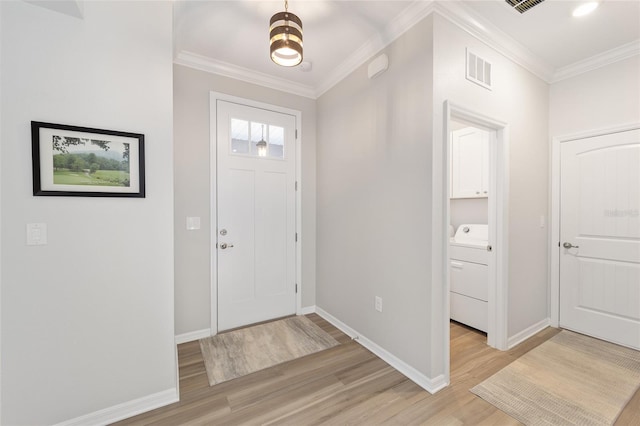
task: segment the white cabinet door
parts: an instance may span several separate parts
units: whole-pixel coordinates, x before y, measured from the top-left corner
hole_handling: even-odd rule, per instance
[[[489,176],[489,133],[483,130],[474,128],[467,128],[451,132],[451,198],[480,198],[488,196]]]
[[[293,116],[218,100],[217,108],[217,211],[218,219],[217,242],[218,312],[218,327],[220,331],[295,313],[295,120]],[[262,156],[258,144],[263,138],[267,143]]]
[[[561,143],[561,209],[560,232],[561,236],[560,263],[560,326],[616,343],[640,349],[640,129]]]

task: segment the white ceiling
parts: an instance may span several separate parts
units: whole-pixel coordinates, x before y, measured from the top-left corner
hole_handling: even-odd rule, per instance
[[[299,68],[286,68],[274,64],[269,57],[269,19],[274,13],[284,10],[284,1],[187,1],[176,2],[175,21],[175,52],[186,51],[230,64],[315,87],[320,84],[322,78],[344,61],[356,50],[381,31],[389,21],[403,11],[412,2],[406,1],[316,1],[290,0],[289,10],[299,16],[303,23],[304,49],[304,60],[312,62],[312,71],[304,72]]]
[[[522,14],[515,12],[503,1],[465,1],[465,5],[488,21],[492,22],[500,29],[523,45],[554,70],[561,68],[636,40],[640,39],[640,1],[615,1],[609,0],[602,1],[597,10],[586,17],[575,18],[571,15],[574,8],[587,1],[548,0]]]

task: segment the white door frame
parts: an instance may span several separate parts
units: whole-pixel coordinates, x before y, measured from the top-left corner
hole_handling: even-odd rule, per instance
[[[488,345],[501,350],[508,350],[507,320],[508,298],[508,209],[509,153],[509,128],[508,124],[453,103],[446,100],[444,104],[443,130],[440,151],[441,155],[434,154],[434,163],[439,161],[441,172],[438,177],[441,190],[440,199],[435,199],[438,195],[434,190],[434,211],[441,210],[441,221],[433,224],[443,231],[434,251],[434,259],[438,258],[437,264],[441,265],[442,278],[433,284],[444,283],[442,292],[444,339],[442,344],[445,380],[450,383],[450,334],[449,330],[450,308],[449,241],[447,230],[450,222],[450,208],[449,204],[450,184],[449,180],[450,168],[450,120],[457,119],[470,123],[491,132],[490,147],[490,173],[489,190],[491,195],[488,202],[489,242],[494,246],[495,262],[489,262],[488,325]],[[440,257],[436,251],[440,249]]]
[[[560,257],[561,253],[560,248],[560,214],[561,198],[560,189],[561,167],[561,160],[560,151],[562,143],[582,139],[616,133],[640,129],[640,122],[610,127],[591,130],[558,137],[553,137],[551,143],[551,157],[550,222],[549,239],[550,243],[549,260],[549,271],[550,295],[549,299],[550,319],[550,326],[559,328],[560,291]]]
[[[217,317],[218,305],[217,291],[218,287],[217,276],[217,258],[215,246],[217,239],[217,125],[217,104],[218,100],[295,116],[297,135],[296,141],[295,178],[297,184],[295,208],[296,208],[296,232],[298,237],[296,247],[296,282],[297,286],[296,301],[296,314],[301,315],[302,288],[303,288],[301,267],[302,261],[302,255],[301,208],[302,173],[301,148],[302,143],[301,120],[301,112],[291,109],[252,100],[211,91],[210,96],[210,230],[210,246],[211,250],[210,267],[210,325],[211,335],[216,335],[218,331],[218,321]]]

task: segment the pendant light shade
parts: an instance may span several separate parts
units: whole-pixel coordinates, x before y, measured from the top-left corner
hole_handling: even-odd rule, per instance
[[[299,17],[292,13],[288,12],[288,1],[285,1],[285,11],[277,13],[271,17],[270,24],[270,55],[273,62],[279,65],[288,67],[295,66],[301,63],[303,58],[303,46],[302,23]]]

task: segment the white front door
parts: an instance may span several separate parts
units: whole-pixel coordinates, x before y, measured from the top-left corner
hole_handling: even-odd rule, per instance
[[[292,314],[296,312],[295,253],[296,238],[295,207],[295,136],[296,120],[295,116],[219,100],[217,100],[217,227],[218,330],[224,330]],[[261,141],[266,142],[264,149],[260,150]]]
[[[619,344],[640,349],[640,129],[566,142],[561,144],[560,269],[560,326]]]

